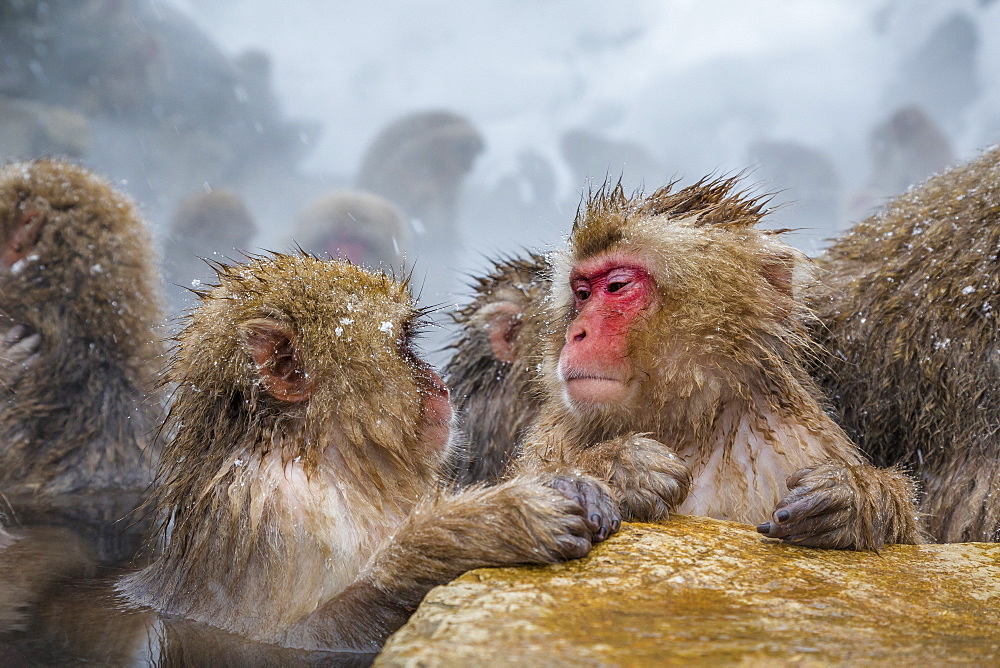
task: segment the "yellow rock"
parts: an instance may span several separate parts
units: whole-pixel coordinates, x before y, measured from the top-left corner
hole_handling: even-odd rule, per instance
[[[554,566],[477,570],[431,592],[408,623],[391,638],[375,662],[376,666],[553,665],[714,665],[939,664],[946,661],[1000,666],[1000,544],[964,544],[888,547],[877,554],[798,548],[760,537],[750,526],[702,518],[677,516],[664,525],[630,524],[584,559]]]

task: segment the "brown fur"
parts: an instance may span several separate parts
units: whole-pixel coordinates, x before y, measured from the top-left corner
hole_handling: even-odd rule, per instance
[[[179,387],[165,429],[173,435],[162,458],[156,504],[164,523],[162,556],[148,568],[123,578],[117,587],[128,603],[206,623],[252,640],[299,648],[375,648],[407,618],[427,590],[475,567],[548,562],[579,556],[618,525],[599,483],[566,476],[541,475],[517,478],[497,486],[452,493],[442,490],[439,471],[448,455],[446,418],[433,413],[440,380],[411,351],[411,338],[420,318],[405,284],[347,263],[278,254],[239,266],[219,266],[219,286],[201,295],[202,303],[182,333],[168,377]],[[282,339],[269,356],[260,355],[261,343],[277,333]]]
[[[41,160],[29,163],[12,164],[0,169],[0,241],[5,258],[0,263],[0,314],[6,320],[24,325],[41,338],[36,360],[11,383],[0,386],[0,486],[23,522],[64,522],[93,535],[103,559],[129,556],[136,546],[136,518],[127,518],[152,478],[150,443],[159,413],[158,397],[145,395],[153,385],[162,347],[152,332],[162,319],[155,264],[147,231],[129,201],[87,170],[65,162]]]
[[[477,280],[473,301],[455,312],[452,317],[461,328],[459,339],[451,345],[456,351],[445,370],[445,379],[451,390],[465,441],[454,466],[456,479],[463,484],[501,479],[525,430],[532,424],[541,404],[541,397],[535,386],[541,359],[537,352],[537,344],[544,322],[541,313],[544,296],[549,287],[548,264],[542,255],[530,254],[524,258],[497,261],[491,273]]]
[[[589,200],[576,220],[568,249],[556,257],[543,356],[543,377],[548,395],[535,428],[526,440],[523,468],[572,467],[601,477],[613,485],[626,519],[658,520],[671,510],[747,522],[773,519],[759,528],[764,534],[801,544],[870,550],[891,542],[920,542],[921,536],[912,505],[913,484],[899,472],[878,470],[865,463],[851,442],[823,411],[802,363],[810,348],[806,327],[811,315],[801,304],[801,288],[809,280],[803,257],[768,232],[755,228],[765,213],[763,201],[736,191],[737,178],[701,182],[676,191],[669,185],[646,197],[627,198],[620,187],[603,189]],[[583,260],[613,254],[640,261],[655,279],[656,300],[629,328],[628,352],[638,393],[629,401],[591,410],[581,410],[565,401],[557,368],[567,329],[576,316],[569,272]]]
[[[816,364],[815,375],[832,396],[847,429],[878,464],[902,464],[917,471],[926,493],[922,505],[930,533],[939,541],[1000,541],[1000,399],[995,390],[1000,380],[1000,338],[996,321],[1000,314],[1000,155],[1000,148],[993,148],[969,163],[943,173],[896,199],[882,212],[862,222],[836,242],[819,261],[825,278],[813,301],[822,324],[816,331],[829,355]]]

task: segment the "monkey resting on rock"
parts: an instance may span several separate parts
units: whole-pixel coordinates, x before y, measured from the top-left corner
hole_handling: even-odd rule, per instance
[[[513,364],[540,362],[541,406],[534,425],[526,435],[519,469],[575,468],[608,481],[618,497],[624,519],[658,520],[671,510],[747,522],[771,519],[758,527],[763,534],[803,545],[874,550],[889,542],[921,542],[912,481],[899,471],[873,468],[822,410],[817,391],[803,369],[803,359],[812,353],[806,328],[810,316],[801,303],[801,291],[808,282],[805,258],[767,232],[755,227],[764,214],[762,201],[735,192],[736,178],[701,182],[674,192],[670,185],[646,197],[627,198],[620,187],[603,189],[590,199],[576,221],[568,249],[555,257],[550,293],[538,317],[547,325],[540,344],[525,342],[499,318],[464,316],[490,333],[485,337],[505,354],[528,348]]]

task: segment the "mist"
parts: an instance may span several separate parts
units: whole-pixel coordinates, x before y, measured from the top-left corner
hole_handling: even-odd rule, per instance
[[[635,0],[624,3],[563,1],[326,3],[309,0],[223,2],[219,0],[133,0],[124,13],[98,1],[67,5],[8,0],[3,31],[18,30],[15,42],[6,41],[0,96],[67,108],[91,123],[87,145],[45,145],[46,153],[66,153],[105,174],[137,198],[161,242],[170,242],[169,222],[186,193],[226,188],[243,197],[259,231],[248,246],[211,251],[232,257],[239,250],[294,248],[296,219],[313,199],[334,188],[354,188],[371,142],[392,122],[412,112],[443,111],[462,117],[481,140],[458,182],[451,230],[442,238],[403,206],[413,243],[392,238],[399,255],[386,263],[411,276],[423,302],[448,308],[466,295],[468,278],[498,256],[555,247],[569,230],[581,197],[606,181],[649,191],[676,179],[682,186],[704,176],[745,172],[748,185],[773,195],[772,225],[796,229],[785,238],[810,254],[907,186],[1000,140],[1000,3],[979,0],[725,2],[721,0]],[[121,98],[112,104],[90,101],[81,90],[110,81],[142,61],[145,93],[110,87]],[[905,150],[882,150],[916,118],[933,141]],[[114,43],[124,57],[98,59],[89,75],[62,69]],[[0,145],[4,159],[35,157],[31,148]],[[67,94],[60,81],[85,81]],[[889,125],[895,113],[909,109],[911,114]],[[72,24],[74,37],[59,36]]]

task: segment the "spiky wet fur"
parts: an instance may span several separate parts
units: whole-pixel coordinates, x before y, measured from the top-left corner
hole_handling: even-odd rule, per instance
[[[931,534],[939,541],[1000,541],[1000,395],[996,390],[1000,377],[1000,330],[996,322],[1000,312],[1000,147],[994,147],[973,161],[932,178],[891,202],[883,211],[858,224],[834,244],[818,262],[825,276],[812,301],[822,324],[815,332],[828,352],[813,371],[834,400],[849,431],[878,464],[903,463],[917,472],[926,490],[922,505]]]
[[[416,316],[406,287],[382,274],[370,274],[348,264],[281,255],[240,266],[219,266],[219,286],[200,295],[202,303],[178,337],[178,347],[167,378],[178,385],[164,430],[174,435],[165,448],[158,476],[157,512],[168,524],[163,555],[155,564],[125,581],[124,589],[134,601],[168,613],[202,619],[236,632],[265,590],[278,592],[268,613],[276,626],[286,626],[308,613],[352,579],[391,524],[399,521],[432,484],[441,452],[418,453],[419,394],[412,371],[400,357],[398,340]],[[313,399],[298,405],[281,403],[263,388],[245,341],[246,324],[263,317],[293,326],[307,377],[319,379]]]
[[[152,565],[119,581],[118,589],[129,603],[207,623],[258,641],[304,648],[356,647],[372,650],[403,622],[428,589],[474,567],[556,561],[577,548],[582,509],[571,499],[536,480],[522,479],[487,489],[477,487],[455,495],[441,490],[439,470],[449,448],[422,438],[427,423],[420,379],[427,367],[407,351],[407,333],[420,317],[405,284],[347,263],[302,256],[275,255],[240,266],[218,266],[219,286],[201,295],[202,302],[181,334],[168,377],[178,388],[165,428],[173,434],[159,468],[156,509],[163,522],[163,555]],[[264,387],[246,341],[247,326],[262,319],[283,324],[290,332],[313,394],[298,404],[276,400]]]
[[[60,517],[75,525],[93,525],[104,557],[115,556],[117,536],[134,518],[123,520],[152,479],[153,434],[160,415],[160,399],[152,392],[163,348],[153,331],[163,319],[152,242],[132,203],[103,180],[80,166],[55,160],[10,164],[0,169],[0,238],[7,240],[26,209],[45,217],[39,239],[26,258],[0,273],[0,315],[11,322],[25,324],[42,335],[39,360],[11,387],[0,387],[0,433],[4,434],[0,455],[0,485],[23,521],[42,515],[50,522]]]
[[[607,456],[631,461],[620,439],[636,433],[649,435],[680,456],[691,470],[692,490],[676,510],[753,523],[764,521],[787,492],[785,478],[800,468],[831,460],[852,466],[863,463],[854,446],[822,410],[802,363],[812,352],[806,328],[812,314],[802,305],[801,290],[811,279],[806,258],[779,240],[777,233],[756,228],[765,214],[765,200],[738,190],[739,177],[702,181],[674,192],[671,184],[647,196],[628,197],[620,186],[604,188],[592,195],[578,215],[567,249],[555,257],[543,359],[543,375],[548,398],[526,445],[526,464],[543,461],[563,466],[597,457],[596,443],[619,443]],[[569,273],[581,260],[616,253],[641,259],[656,279],[657,305],[642,314],[643,324],[632,327],[626,351],[639,372],[637,400],[583,412],[566,401],[557,370],[567,328],[575,314]],[[919,541],[913,512],[908,513],[900,531],[889,530],[888,541]],[[889,471],[893,483],[862,499],[863,513],[874,512],[883,492],[891,497],[898,474]],[[856,547],[879,547],[884,537],[856,535],[851,542]],[[904,497],[914,493],[903,478]]]
[[[451,316],[461,328],[458,340],[450,346],[456,351],[445,370],[445,380],[451,390],[464,442],[453,465],[455,478],[462,484],[499,479],[504,474],[520,440],[534,420],[542,401],[537,386],[541,358],[536,352],[538,339],[545,323],[541,312],[544,296],[549,287],[549,264],[544,256],[532,253],[524,257],[498,260],[488,275],[476,279],[474,299]],[[493,353],[489,340],[490,309],[501,304],[514,309],[518,315],[511,343],[514,362],[500,361]]]

